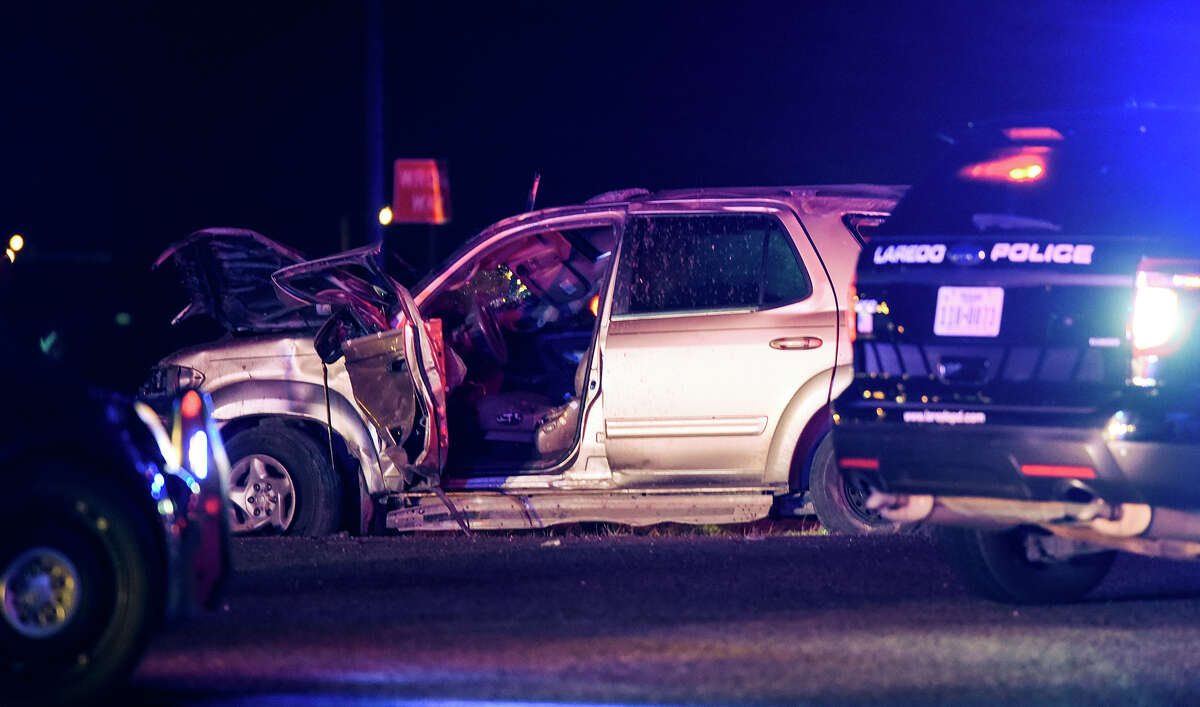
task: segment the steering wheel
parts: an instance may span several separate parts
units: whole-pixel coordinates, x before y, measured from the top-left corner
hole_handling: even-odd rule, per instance
[[[470,337],[477,344],[481,345],[492,358],[501,365],[507,364],[508,358],[507,345],[500,326],[490,308],[477,296],[473,301],[472,309],[467,318],[470,329]]]

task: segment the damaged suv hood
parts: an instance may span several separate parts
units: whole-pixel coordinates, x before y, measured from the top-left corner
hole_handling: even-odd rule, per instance
[[[379,266],[381,245],[373,244],[314,260],[295,264],[271,274],[271,278],[282,299],[291,299],[301,304],[330,307],[348,306],[379,330],[391,328],[390,315],[400,299],[400,291],[404,289]]]
[[[157,258],[152,267],[157,269],[170,259],[175,266],[182,284],[191,300],[173,319],[172,325],[195,315],[208,314],[230,332],[239,333],[289,331],[315,329],[327,318],[318,314],[314,307],[280,300],[269,276],[275,271],[307,260],[303,254],[251,230],[231,228],[211,228],[198,231],[168,248]]]

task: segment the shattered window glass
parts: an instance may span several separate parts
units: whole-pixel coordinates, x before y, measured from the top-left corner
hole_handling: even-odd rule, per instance
[[[808,278],[794,251],[784,227],[774,217],[756,214],[706,214],[696,215],[636,217],[630,220],[616,293],[615,314],[629,314],[728,309],[743,309],[777,305],[802,299],[811,292]]]

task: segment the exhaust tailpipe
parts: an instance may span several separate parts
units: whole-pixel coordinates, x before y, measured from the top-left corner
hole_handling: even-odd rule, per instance
[[[934,506],[934,497],[930,495],[887,494],[871,488],[871,492],[865,503],[866,508],[877,511],[886,519],[894,522],[905,523],[913,523],[925,520],[930,516]]]

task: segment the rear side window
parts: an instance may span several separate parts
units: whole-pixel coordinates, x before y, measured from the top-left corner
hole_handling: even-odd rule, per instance
[[[843,223],[861,245],[865,244],[876,231],[883,222],[884,217],[879,215],[855,213],[851,213],[843,215]]]
[[[700,215],[644,216],[631,218],[627,226],[614,303],[614,314],[641,314],[773,307],[804,299],[812,293],[811,283],[784,226],[774,217],[761,214],[706,214]]]

